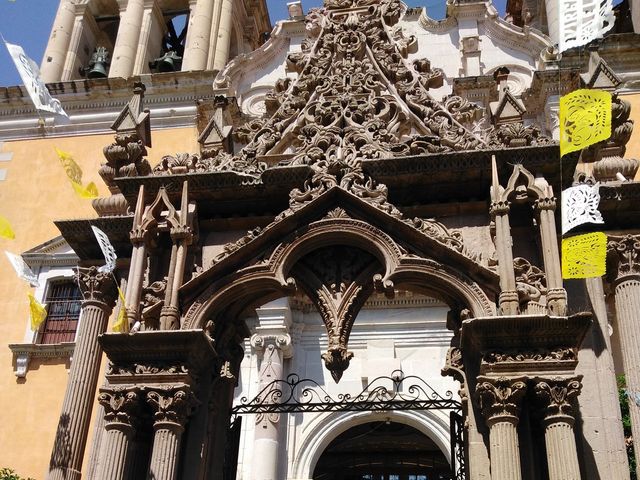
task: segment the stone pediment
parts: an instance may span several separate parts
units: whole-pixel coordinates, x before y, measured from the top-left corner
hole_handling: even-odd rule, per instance
[[[274,221],[263,229],[259,228],[250,231],[240,239],[224,246],[223,250],[202,273],[185,284],[181,289],[181,294],[186,301],[194,296],[200,289],[221,277],[252,266],[268,257],[284,239],[289,239],[313,223],[330,222],[334,219],[346,219],[373,226],[383,232],[393,232],[390,236],[399,246],[400,255],[409,258],[413,256],[429,257],[467,273],[471,279],[485,285],[493,285],[497,289],[498,277],[497,273],[482,264],[482,260],[479,255],[467,250],[460,232],[449,229],[435,219],[403,219],[399,211],[385,200],[378,203],[366,201],[338,186],[332,186],[321,194],[298,207],[293,207],[279,215]],[[294,191],[293,195],[307,196],[302,191]]]
[[[31,266],[38,265],[74,265],[78,262],[78,257],[66,240],[61,236],[57,236],[26,251],[22,255],[26,263]]]
[[[580,75],[584,88],[612,90],[618,87],[623,82],[602,57],[596,52],[591,52],[589,60],[588,72]]]

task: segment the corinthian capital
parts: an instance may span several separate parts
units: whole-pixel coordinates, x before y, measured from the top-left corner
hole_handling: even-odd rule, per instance
[[[547,417],[561,415],[572,416],[574,405],[574,400],[579,394],[582,387],[581,382],[581,376],[568,378],[539,379],[535,384],[534,389],[537,398],[541,400]]]
[[[518,420],[521,401],[526,392],[526,385],[524,377],[510,378],[491,378],[480,376],[476,388],[476,392],[480,406],[482,410],[488,425],[501,421],[509,421],[515,424]]]
[[[101,388],[98,397],[98,401],[103,407],[105,412],[104,417],[107,424],[107,429],[112,428],[132,428],[139,412],[140,404],[140,394],[139,389],[135,388],[130,389],[120,388]]]
[[[84,301],[96,301],[105,303],[109,303],[114,298],[115,288],[115,283],[111,274],[107,272],[101,272],[97,267],[93,266],[88,268],[78,268],[76,275],[76,279],[83,296]]]
[[[197,405],[197,401],[191,389],[188,385],[180,385],[160,388],[155,388],[149,391],[146,396],[147,403],[152,407],[153,411],[154,425],[157,427],[162,426],[166,426],[183,429],[187,418],[190,414],[193,408]]]
[[[617,268],[617,279],[630,275],[640,275],[640,235],[627,235],[623,236],[608,236],[608,252],[615,263]]]

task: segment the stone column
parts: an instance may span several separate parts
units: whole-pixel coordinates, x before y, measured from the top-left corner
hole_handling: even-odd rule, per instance
[[[70,372],[50,462],[50,468],[47,478],[51,480],[76,480],[80,478],[83,458],[94,399],[102,354],[98,341],[98,335],[104,333],[110,313],[113,307],[114,281],[110,273],[99,272],[95,266],[87,269],[80,269],[77,278],[83,295],[82,310]]]
[[[217,40],[215,46],[215,54],[213,64],[213,70],[222,70],[228,61],[229,59],[230,42],[232,41],[231,37],[233,13],[233,0],[217,0],[221,2],[221,8],[219,21],[217,31]]]
[[[88,8],[88,3],[84,3],[75,5],[76,11],[76,15],[72,33],[70,37],[65,63],[60,80],[67,81],[79,78],[78,68],[82,66],[78,59],[81,48],[81,42],[83,37],[91,35],[91,29],[95,32],[98,30],[95,21]]]
[[[51,33],[45,52],[41,68],[41,77],[45,83],[57,82],[61,80],[70,41],[73,32],[75,17],[75,4],[70,0],[61,0],[53,25]]]
[[[640,460],[640,235],[626,235],[624,236],[609,236],[608,248],[610,257],[614,262],[612,268],[615,269],[611,273],[615,278],[614,284],[616,317],[619,334],[623,364],[629,401],[629,409],[632,425],[635,458]]]
[[[149,72],[148,62],[161,54],[162,36],[165,30],[164,19],[160,8],[156,0],[145,0],[145,7],[142,19],[137,48],[137,52],[133,69],[133,74],[138,75]],[[153,34],[154,38],[155,42],[151,42]],[[158,30],[162,33],[158,36]],[[150,48],[153,51],[149,52]]]
[[[568,378],[540,379],[536,381],[534,388],[536,395],[542,402],[544,410],[545,439],[549,476],[549,480],[581,480],[580,469],[573,426],[575,421],[573,414],[574,405],[572,403],[579,393],[581,388],[580,377]]]
[[[278,480],[278,463],[280,415],[276,413],[268,414],[257,415],[255,421],[253,456],[251,472],[251,480]],[[283,380],[283,361],[286,351],[290,357],[291,343],[290,335],[286,334],[277,337],[256,335],[251,337],[251,346],[262,354],[262,359],[259,371],[259,390],[267,401],[277,401],[279,386],[270,384],[275,381]]]
[[[139,389],[127,389],[103,388],[98,397],[99,403],[103,406],[105,413],[105,434],[101,451],[100,469],[97,478],[102,479],[119,480],[124,479],[128,460],[131,440],[135,433],[134,421],[139,407]]]
[[[478,377],[478,382],[476,386],[476,390],[480,405],[487,425],[490,431],[490,452],[491,480],[520,480],[522,476],[517,426],[519,419],[520,405],[526,391],[525,377],[509,378],[500,378]]]
[[[212,30],[213,8],[214,4],[214,0],[190,0],[190,7],[191,12],[185,45],[184,56],[182,67],[182,71],[199,70],[205,70],[207,66],[207,61],[211,34]]]
[[[137,54],[144,12],[144,0],[118,0],[120,7],[120,16],[121,18],[109,72],[109,78],[118,77],[128,78],[132,75]]]
[[[181,438],[189,415],[196,402],[194,395],[188,385],[178,385],[152,389],[146,394],[147,403],[153,408],[154,428],[153,446],[147,480],[172,480],[177,479]]]
[[[495,238],[496,252],[498,259],[498,267],[500,278],[500,286],[501,292],[499,296],[499,304],[501,315],[515,315],[519,313],[519,302],[513,265],[512,238],[511,239],[509,216],[510,206],[508,202],[504,201],[493,201],[489,210],[495,224]]]
[[[534,205],[538,220],[542,246],[543,258],[547,283],[547,302],[549,314],[557,316],[562,316],[566,315],[566,310],[567,296],[563,286],[561,270],[561,263],[559,253],[555,220],[556,199],[552,195],[548,197],[536,200]],[[550,190],[550,186],[546,187]]]

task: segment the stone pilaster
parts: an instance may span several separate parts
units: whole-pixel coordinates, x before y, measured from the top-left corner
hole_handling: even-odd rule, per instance
[[[140,394],[139,389],[120,389],[106,388],[101,390],[98,400],[105,410],[105,434],[103,447],[101,453],[100,469],[97,478],[117,480],[124,479],[128,460],[131,440],[135,433],[135,423],[139,408]]]
[[[69,374],[69,378],[50,462],[48,480],[79,480],[99,371],[102,351],[98,342],[98,335],[104,333],[113,304],[114,282],[111,274],[100,272],[95,266],[87,269],[79,269],[77,277],[83,296],[82,309],[73,358]]]
[[[524,381],[524,377],[510,378],[501,377],[496,379],[487,377],[478,377],[478,382],[476,386],[476,393],[487,425],[490,431],[490,453],[491,475],[492,480],[518,480],[522,478],[518,435],[517,430],[521,401],[526,392],[526,385]]]
[[[173,480],[177,478],[177,469],[179,462],[180,443],[187,419],[196,403],[192,390],[188,385],[177,385],[168,387],[156,388],[149,391],[146,396],[147,402],[154,411],[153,415],[154,439],[148,475],[148,480]]]
[[[574,400],[579,395],[581,388],[580,377],[567,378],[538,379],[534,386],[535,395],[541,400],[544,410],[545,441],[549,476],[549,480],[581,480],[580,469],[573,426],[575,421],[574,414]]]
[[[640,400],[640,367],[640,314],[640,235],[627,235],[623,236],[609,236],[608,248],[610,257],[614,262],[613,266],[615,270],[609,273],[614,277],[616,317],[619,334],[623,363],[629,400],[629,408],[632,424],[632,432],[634,439],[640,439]],[[640,441],[635,440],[634,445],[635,457],[640,459]]]

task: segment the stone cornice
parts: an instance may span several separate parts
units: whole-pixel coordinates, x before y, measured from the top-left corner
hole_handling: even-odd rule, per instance
[[[25,378],[31,358],[60,358],[64,359],[69,358],[74,354],[75,342],[67,342],[69,343],[51,344],[39,344],[29,343],[9,344],[8,347],[12,351],[14,364],[15,364],[14,373],[18,378]]]

